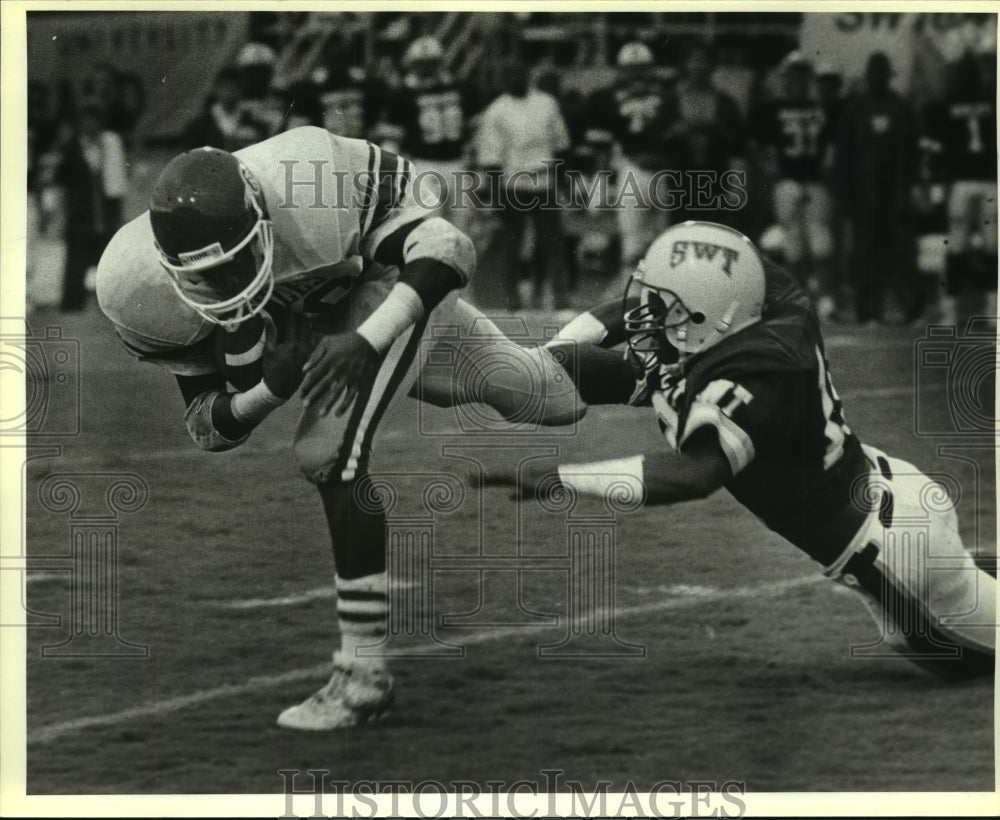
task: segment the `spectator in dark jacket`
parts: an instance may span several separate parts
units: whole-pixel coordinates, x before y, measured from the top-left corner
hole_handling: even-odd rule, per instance
[[[871,54],[867,64],[864,91],[849,103],[843,112],[837,148],[837,171],[834,178],[839,187],[839,197],[852,224],[854,237],[853,280],[858,322],[871,323],[883,320],[883,296],[888,288],[894,289],[906,320],[919,317],[923,306],[919,291],[915,286],[915,240],[912,227],[911,188],[917,177],[917,135],[915,119],[910,103],[890,88],[892,72],[890,61],[884,53]]]
[[[84,283],[88,269],[97,264],[106,244],[122,223],[122,208],[127,182],[127,168],[121,137],[103,126],[103,109],[93,105],[85,105],[81,110],[77,127],[68,129],[58,149],[59,159],[54,181],[63,188],[66,215],[65,232],[66,256],[61,307],[63,311],[83,310],[86,294]]]

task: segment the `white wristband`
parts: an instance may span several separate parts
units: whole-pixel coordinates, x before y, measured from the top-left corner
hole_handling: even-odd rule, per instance
[[[410,286],[404,283],[397,282],[390,291],[387,297],[357,329],[357,333],[367,340],[379,354],[384,353],[402,332],[419,320],[424,315],[424,306],[419,294]]]
[[[561,483],[578,494],[604,498],[610,493],[629,492],[634,499],[642,498],[645,491],[643,476],[643,455],[637,455],[630,457],[584,464],[567,464],[558,467],[558,473]]]
[[[244,392],[234,394],[230,401],[230,408],[234,417],[240,422],[257,425],[272,411],[287,401],[272,393],[262,379],[256,386]]]

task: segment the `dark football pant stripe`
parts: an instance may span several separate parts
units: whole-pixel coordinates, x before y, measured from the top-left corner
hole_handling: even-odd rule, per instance
[[[925,605],[906,590],[895,583],[874,564],[880,550],[877,544],[869,543],[863,550],[852,557],[844,567],[844,573],[853,575],[861,586],[877,601],[913,651],[905,657],[935,674],[949,678],[966,678],[988,673],[994,669],[995,659],[993,655],[989,655],[960,644],[935,624],[935,618]]]
[[[388,406],[406,375],[415,356],[429,319],[429,315],[425,315],[414,327],[389,381],[380,399],[377,407],[367,428],[361,447],[361,454],[359,458],[357,472],[366,472],[370,458],[372,445],[375,433]]]
[[[410,366],[414,357],[429,317],[425,317],[411,329],[411,335],[393,367],[393,372],[380,396],[376,398],[377,403],[363,431],[359,430],[373,399],[372,393],[382,367],[366,388],[364,395],[359,395],[355,402],[350,421],[341,443],[341,448],[330,474],[339,477],[343,481],[350,481],[367,470],[373,438],[383,415]],[[357,466],[352,470],[348,468],[360,434],[361,436]],[[384,361],[382,368],[389,363]]]

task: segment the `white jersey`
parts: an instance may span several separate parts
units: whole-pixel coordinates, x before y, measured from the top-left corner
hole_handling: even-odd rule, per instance
[[[234,153],[258,179],[274,235],[273,273],[276,285],[271,299],[285,305],[314,299],[334,304],[364,278],[398,277],[398,269],[363,265],[372,260],[382,241],[402,226],[428,217],[434,212],[417,204],[411,195],[412,169],[407,161],[366,141],[336,136],[321,128],[309,126],[289,131]],[[214,326],[181,301],[158,257],[148,210],[121,228],[108,245],[98,266],[97,293],[99,304],[130,352],[180,375],[197,375],[214,371],[211,341]]]

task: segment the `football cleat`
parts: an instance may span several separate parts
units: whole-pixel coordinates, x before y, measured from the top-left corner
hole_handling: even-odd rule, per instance
[[[382,717],[389,709],[394,699],[393,678],[387,671],[362,664],[346,663],[341,652],[335,652],[333,658],[333,673],[328,683],[302,703],[284,710],[277,719],[278,725],[285,728],[309,731],[327,731],[356,726]]]

